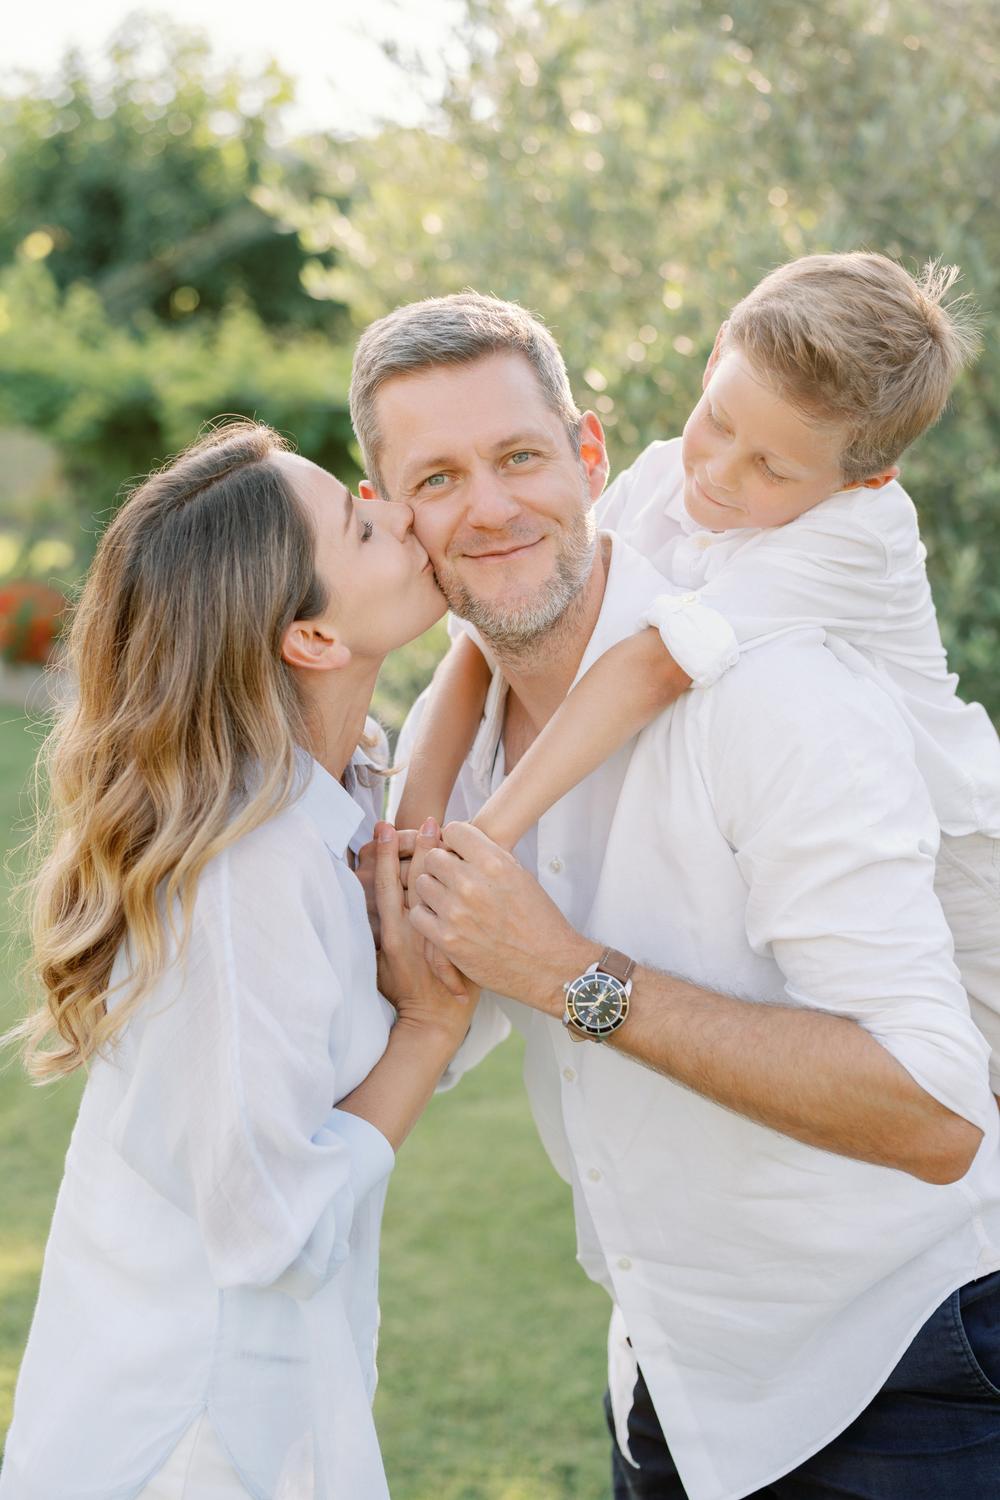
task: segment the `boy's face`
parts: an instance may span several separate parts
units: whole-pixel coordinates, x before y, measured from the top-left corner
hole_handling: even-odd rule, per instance
[[[764,381],[737,346],[721,350],[721,333],[703,379],[703,395],[684,428],[682,451],[685,480],[684,498],[687,511],[698,524],[715,532],[741,528],[769,528],[786,524],[845,487],[839,461],[847,437],[842,427],[820,426],[808,421]]]

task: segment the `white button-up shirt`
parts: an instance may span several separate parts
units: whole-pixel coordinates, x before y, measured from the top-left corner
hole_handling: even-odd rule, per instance
[[[844,669],[815,631],[800,631],[745,655],[710,691],[689,693],[545,814],[517,853],[577,929],[654,967],[750,1001],[783,1001],[853,1018],[889,1050],[927,1091],[985,1131],[976,1162],[962,1182],[942,1187],[810,1147],[718,1106],[608,1047],[574,1043],[556,1019],[508,1001],[485,998],[450,1072],[454,1079],[515,1024],[526,1036],[525,1081],[547,1154],[573,1189],[580,1261],[618,1304],[610,1344],[621,1431],[631,1395],[627,1331],[691,1500],[736,1500],[789,1471],[843,1430],[876,1393],[926,1317],[957,1286],[1000,1265],[1000,1171],[997,1110],[988,1087],[987,1046],[973,1025],[951,955],[951,939],[932,887],[938,830],[905,728],[884,694]],[[644,558],[615,540],[603,608],[580,670],[625,634],[664,581]],[[471,817],[502,776],[503,683],[495,678],[479,736],[455,790],[450,816]]]
[[[892,697],[909,730],[942,829],[956,837],[978,832],[1000,838],[1000,740],[983,707],[959,699],[957,677],[949,672],[927,576],[916,511],[904,489],[895,480],[879,490],[860,488],[839,492],[785,526],[710,532],[691,519],[684,505],[681,439],[653,443],[610,487],[597,506],[600,524],[613,530],[650,560],[672,585],[672,593],[651,614],[676,659],[699,682],[708,686],[738,657],[738,647],[766,641],[785,629],[808,625],[827,630],[830,648],[855,672],[875,680]]]
[[[377,1500],[388,1495],[373,1425],[379,1226],[394,1151],[375,1126],[334,1106],[366,1077],[385,1049],[394,1012],[376,989],[375,957],[361,887],[344,861],[345,849],[364,823],[365,811],[320,767],[303,756],[305,789],[298,801],[212,859],[199,880],[187,961],[169,968],[130,1020],[112,1057],[93,1063],[68,1154],[46,1253],[38,1303],[19,1381],[0,1488],[5,1500],[130,1500],[142,1490],[198,1415],[205,1411],[249,1494],[260,1500]]]

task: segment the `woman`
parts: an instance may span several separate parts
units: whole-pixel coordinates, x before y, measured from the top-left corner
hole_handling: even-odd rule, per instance
[[[0,1483],[1,1500],[213,1500],[250,1494],[260,1500],[377,1500],[387,1494],[372,1419],[379,1221],[393,1157],[467,1029],[474,997],[456,999],[430,974],[404,915],[394,831],[380,826],[380,981],[399,1014],[381,997],[362,891],[348,864],[349,845],[365,835],[363,809],[346,791],[379,665],[388,651],[425,631],[445,607],[405,505],[362,502],[258,423],[219,428],[139,486],[107,528],[75,614],[69,648],[80,690],[50,740],[52,842],[35,888],[34,951],[47,1002],[26,1026],[28,1068],[42,1081],[86,1065],[89,1074],[57,1204]]]

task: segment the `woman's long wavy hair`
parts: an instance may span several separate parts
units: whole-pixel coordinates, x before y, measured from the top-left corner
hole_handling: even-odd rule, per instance
[[[45,989],[44,1004],[17,1028],[29,1073],[39,1083],[66,1075],[109,1046],[165,966],[171,936],[182,944],[189,927],[199,872],[223,847],[274,815],[296,792],[297,746],[306,744],[306,724],[291,672],[281,659],[282,636],[291,621],[319,616],[327,602],[314,570],[314,539],[308,519],[272,457],[288,445],[263,424],[240,421],[220,425],[134,489],[105,531],[73,615],[68,655],[76,690],[41,751],[40,772],[48,784],[48,809],[41,822],[39,866],[31,884],[32,969]],[[131,960],[125,992],[112,1009],[107,1006],[112,963],[126,936]]]

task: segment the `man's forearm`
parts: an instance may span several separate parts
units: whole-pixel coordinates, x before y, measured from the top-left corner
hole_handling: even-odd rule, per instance
[[[727,1108],[810,1145],[878,1165],[896,1168],[933,1183],[953,1182],[967,1171],[983,1135],[978,1128],[931,1097],[886,1049],[853,1020],[803,1008],[746,1001],[716,993],[652,969],[640,967],[635,970],[628,1021],[604,1043]],[[562,982],[600,957],[601,947],[581,937],[570,952],[555,954],[535,971],[522,996],[526,1003],[560,1017],[563,1013]]]

